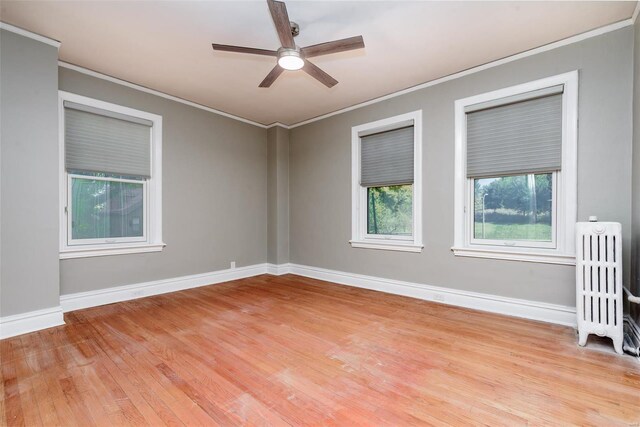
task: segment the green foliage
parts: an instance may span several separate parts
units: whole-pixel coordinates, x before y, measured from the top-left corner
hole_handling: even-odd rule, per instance
[[[142,183],[117,182],[98,180],[79,178],[73,178],[72,185],[72,238],[77,239],[85,239],[130,236],[142,236],[142,229],[138,224],[133,224],[131,218],[142,218]]]
[[[481,185],[481,180],[476,179],[474,182],[476,212],[482,209],[482,201],[484,197],[484,208],[493,210],[500,209],[509,209],[521,214],[531,215],[548,214],[551,210],[552,186],[552,174],[538,174],[534,176],[534,183],[530,182],[529,175],[511,176],[502,177],[492,180],[488,185]]]
[[[412,185],[401,185],[399,186],[375,187],[368,188],[367,194],[368,204],[367,229],[369,234],[398,235],[411,235],[412,231],[412,200],[413,192]]]
[[[106,211],[106,187],[105,182],[81,179],[74,179],[72,187],[72,214],[73,212],[72,224],[73,238],[79,239],[88,238],[103,237],[108,235],[108,223],[105,219],[104,215]]]
[[[531,216],[526,214],[520,214],[508,209],[500,209],[502,210],[493,211],[489,210],[485,211],[485,222],[488,222],[498,224],[530,224],[533,222]],[[551,224],[550,214],[544,213],[542,214],[538,214],[536,220],[537,223],[544,223]],[[475,211],[475,222],[482,222],[482,211]]]
[[[484,239],[495,240],[519,240],[542,241],[551,241],[552,225],[539,223],[535,224],[501,224],[486,222],[484,230]],[[482,222],[475,222],[475,238],[482,238]]]
[[[552,240],[552,232],[551,228],[552,218],[552,174],[539,174],[533,175],[508,176],[504,177],[474,180],[474,232],[476,238],[496,240],[521,240],[548,241]]]

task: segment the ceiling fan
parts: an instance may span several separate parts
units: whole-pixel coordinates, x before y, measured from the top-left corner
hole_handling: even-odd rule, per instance
[[[359,36],[317,44],[301,48],[295,45],[293,37],[299,35],[299,27],[294,21],[290,23],[285,3],[280,1],[266,0],[282,46],[277,51],[264,49],[218,44],[211,44],[214,50],[272,56],[279,58],[277,64],[258,86],[262,88],[267,88],[286,70],[297,70],[301,69],[325,85],[330,88],[339,82],[312,63],[308,61],[308,58],[351,50],[364,48],[363,36]]]

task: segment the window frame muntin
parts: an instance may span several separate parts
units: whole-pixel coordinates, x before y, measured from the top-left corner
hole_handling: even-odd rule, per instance
[[[454,242],[451,248],[455,256],[463,256],[570,265],[575,265],[575,223],[577,219],[577,155],[578,121],[578,92],[579,72],[573,71],[457,100],[454,104],[455,124],[455,160],[454,193]],[[557,243],[556,248],[540,248],[476,245],[470,245],[468,239],[469,234],[468,207],[469,180],[466,176],[466,106],[545,88],[560,84],[564,85],[563,102],[563,122],[562,165],[561,172],[557,174],[556,186],[557,208]]]
[[[162,116],[147,112],[64,91],[58,91],[59,157],[59,205],[60,209],[59,224],[59,259],[78,258],[146,252],[160,252],[166,246],[162,238]],[[153,122],[150,131],[150,146],[151,154],[150,159],[151,177],[144,180],[146,193],[143,205],[146,209],[145,218],[147,223],[145,227],[146,237],[144,241],[120,241],[109,243],[105,242],[88,244],[70,244],[70,222],[66,219],[71,218],[69,194],[69,187],[72,183],[68,175],[77,175],[81,178],[103,178],[67,172],[65,166],[65,113],[64,101],[69,101],[147,120]],[[127,178],[104,178],[108,180],[127,179]]]
[[[423,249],[422,238],[422,137],[422,110],[417,110],[408,113],[352,127],[352,237],[349,242],[353,248],[365,248],[419,252]],[[362,137],[377,133],[403,128],[409,126],[413,126],[414,134],[414,180],[412,186],[412,236],[406,236],[375,234],[369,234],[367,228],[367,189],[376,187],[361,186],[360,181],[360,158]]]

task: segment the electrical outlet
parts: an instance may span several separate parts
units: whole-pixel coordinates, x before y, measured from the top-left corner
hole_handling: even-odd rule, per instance
[[[437,293],[433,295],[433,299],[434,301],[443,302],[445,301],[445,298],[443,294],[439,294]]]
[[[236,267],[236,263],[235,261],[231,261],[230,264],[230,269],[235,269]]]

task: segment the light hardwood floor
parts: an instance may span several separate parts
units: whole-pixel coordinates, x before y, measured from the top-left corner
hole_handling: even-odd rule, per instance
[[[68,313],[65,326],[1,341],[0,421],[8,425],[240,425],[528,425],[627,425],[640,423],[640,364],[633,358],[577,346],[573,329],[332,284],[291,275],[276,277],[267,275],[233,282]]]

